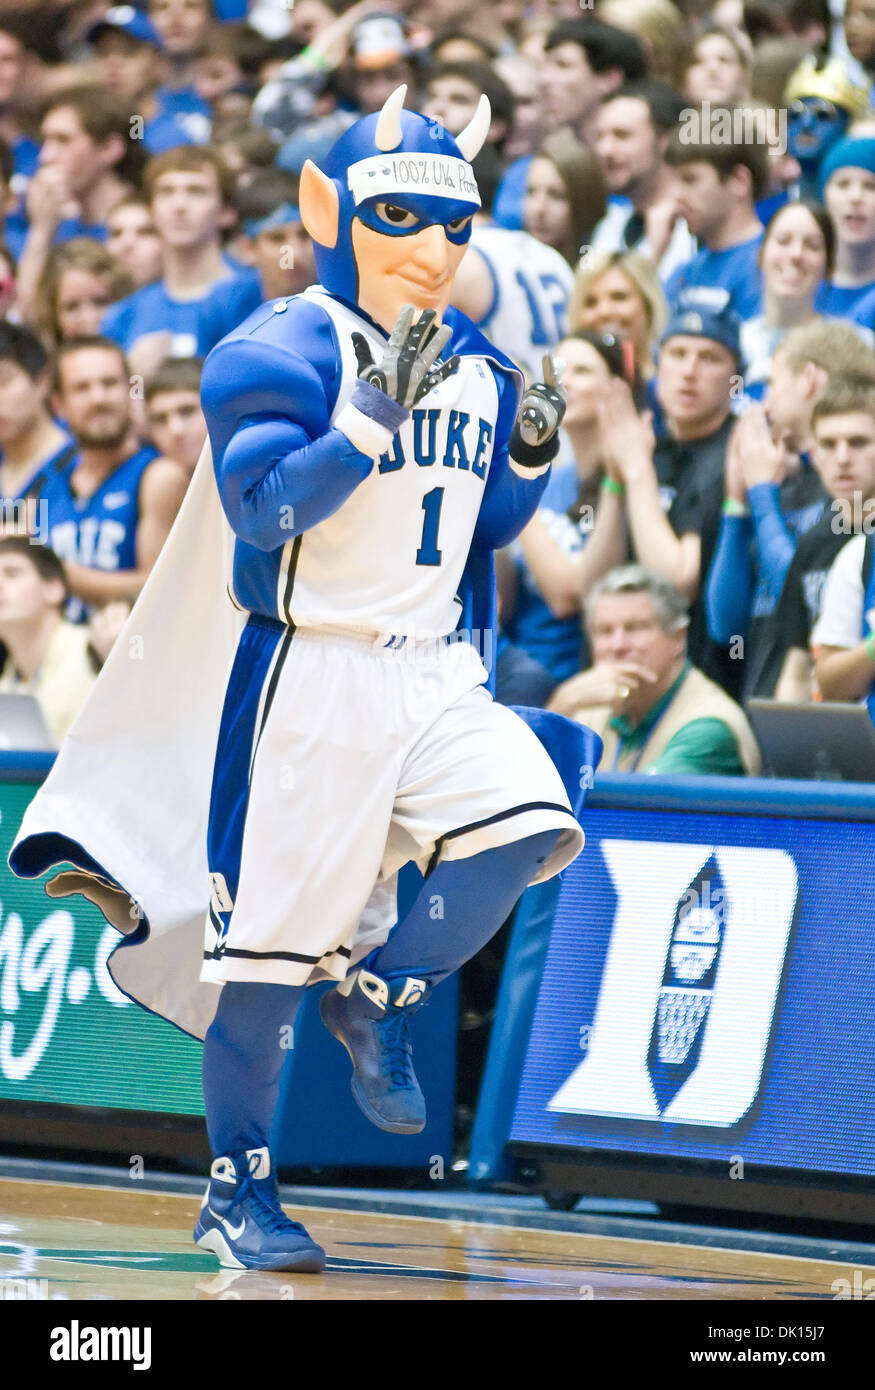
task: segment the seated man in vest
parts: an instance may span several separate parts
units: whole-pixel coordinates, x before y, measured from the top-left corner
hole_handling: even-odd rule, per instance
[[[742,709],[719,687],[689,662],[686,652],[688,602],[666,578],[640,565],[626,565],[610,571],[592,588],[586,606],[586,621],[594,665],[560,685],[547,708],[583,721],[604,740],[603,770],[667,775],[755,775],[761,769],[757,743]]]

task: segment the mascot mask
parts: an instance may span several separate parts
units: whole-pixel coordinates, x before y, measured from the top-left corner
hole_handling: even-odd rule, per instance
[[[302,219],[313,241],[317,272],[322,286],[339,298],[391,326],[398,314],[388,282],[409,264],[410,281],[399,287],[398,300],[417,303],[416,285],[422,286],[418,307],[442,310],[453,274],[470,237],[472,217],[481,204],[471,163],[484,141],[492,118],[488,100],[484,95],[470,124],[454,139],[439,123],[403,109],[406,86],[393,91],[380,112],[360,119],[343,134],[330,151],[321,170],[309,159],[302,168],[299,199]],[[403,245],[381,247],[382,238],[403,239]],[[380,264],[385,251],[392,266]]]

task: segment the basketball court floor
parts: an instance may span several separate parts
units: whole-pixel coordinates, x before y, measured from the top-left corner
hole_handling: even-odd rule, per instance
[[[833,1300],[846,1289],[875,1289],[875,1245],[669,1223],[633,1212],[623,1214],[602,1201],[598,1211],[549,1212],[538,1199],[459,1193],[391,1193],[344,1189],[281,1189],[285,1209],[326,1248],[330,1264],[322,1276],[220,1270],[214,1256],[197,1249],[190,1239],[204,1184],[191,1178],[162,1175],[137,1181],[111,1170],[7,1161],[0,1166],[0,1283],[25,1279],[31,1298],[65,1299],[212,1300]]]

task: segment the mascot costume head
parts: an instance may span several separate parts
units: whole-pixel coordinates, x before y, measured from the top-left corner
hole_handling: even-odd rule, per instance
[[[470,124],[455,139],[436,122],[404,109],[405,85],[392,92],[379,113],[359,119],[332,147],[321,170],[309,159],[301,171],[299,202],[302,220],[313,241],[319,282],[331,293],[362,311],[390,332],[405,304],[433,310],[439,320],[449,302],[453,278],[470,239],[472,219],[481,204],[471,163],[483,145],[491,120],[489,101],[484,95]]]

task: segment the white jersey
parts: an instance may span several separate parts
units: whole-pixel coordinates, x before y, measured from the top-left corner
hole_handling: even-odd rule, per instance
[[[488,357],[465,354],[456,372],[422,398],[372,471],[334,513],[285,546],[278,578],[279,608],[299,627],[331,628],[409,636],[444,635],[455,630],[462,606],[455,596],[466,563],[491,463],[500,392]],[[358,331],[367,339],[374,359],[379,361],[386,344],[367,320],[314,286],[302,296],[316,301],[334,321],[340,350],[342,375],[331,424],[349,399],[357,382],[357,364],[351,334]]]
[[[524,231],[515,231],[496,226],[475,226],[469,244],[483,256],[491,272],[494,294],[493,304],[487,318],[477,325],[490,340],[520,366],[529,381],[542,379],[542,359],[545,353],[554,348],[568,332],[568,308],[574,277],[571,268],[558,252]]]

